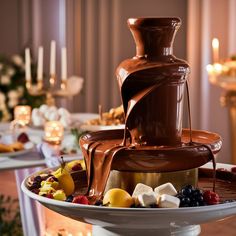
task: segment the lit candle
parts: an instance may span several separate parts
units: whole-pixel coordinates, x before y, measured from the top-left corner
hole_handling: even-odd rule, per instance
[[[212,41],[213,56],[213,63],[215,63],[219,62],[219,40],[216,38],[215,37]]]
[[[55,72],[56,60],[56,43],[53,39],[53,41],[51,41],[51,45],[50,60],[50,74],[51,76],[55,76]]]
[[[30,83],[31,77],[31,61],[30,54],[30,50],[31,49],[27,48],[25,50],[25,75],[26,81],[29,81]]]
[[[61,51],[61,77],[63,81],[64,79],[64,82],[67,78],[67,51],[65,47],[63,47]]]
[[[44,138],[45,141],[52,144],[60,144],[63,138],[64,132],[64,128],[60,121],[49,121],[45,123],[44,130],[45,135]]]
[[[14,120],[19,123],[23,125],[25,125],[29,124],[31,117],[31,107],[26,105],[19,105],[14,108]]]
[[[38,61],[37,76],[37,80],[39,81],[43,79],[43,48],[41,45],[38,50]]]

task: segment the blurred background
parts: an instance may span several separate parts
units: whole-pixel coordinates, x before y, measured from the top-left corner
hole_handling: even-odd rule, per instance
[[[0,42],[0,55],[11,57],[16,54],[24,54],[24,48],[31,47],[34,62],[37,63],[37,51],[39,46],[44,46],[44,69],[45,81],[49,78],[49,66],[50,44],[51,40],[55,40],[57,44],[57,78],[60,79],[60,48],[66,45],[68,53],[68,76],[77,75],[84,78],[84,86],[82,92],[65,103],[71,112],[98,112],[98,104],[103,104],[104,111],[122,104],[115,76],[115,70],[121,61],[135,55],[135,45],[126,22],[129,17],[151,16],[160,17],[174,16],[182,18],[182,25],[177,34],[174,45],[174,53],[177,57],[187,60],[191,66],[190,87],[193,128],[207,130],[219,133],[223,139],[223,148],[218,157],[218,162],[230,162],[231,151],[228,109],[220,105],[219,100],[223,90],[209,83],[206,69],[206,65],[212,62],[211,39],[217,37],[220,41],[220,58],[226,58],[232,56],[236,51],[235,45],[236,31],[234,26],[236,5],[235,0],[155,0],[30,0],[0,0],[0,29],[1,35]],[[183,126],[188,126],[186,121]]]

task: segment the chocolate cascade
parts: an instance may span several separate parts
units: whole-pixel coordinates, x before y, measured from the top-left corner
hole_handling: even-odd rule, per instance
[[[205,131],[182,129],[183,104],[185,85],[189,71],[189,67],[186,62],[177,58],[173,54],[173,43],[174,37],[181,23],[179,18],[139,18],[137,19],[129,19],[128,24],[136,43],[136,55],[133,59],[128,59],[122,62],[117,69],[117,76],[123,103],[125,114],[125,130],[112,130],[89,133],[80,139],[80,145],[86,162],[88,182],[88,194],[97,198],[101,197],[104,191],[111,171],[114,170],[120,173],[127,173],[131,174],[140,173],[147,175],[151,173],[162,173],[191,170],[200,166],[212,160],[212,153],[216,153],[220,150],[222,142],[219,135]]]

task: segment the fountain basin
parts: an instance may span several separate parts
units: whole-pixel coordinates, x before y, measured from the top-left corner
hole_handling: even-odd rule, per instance
[[[40,196],[31,192],[27,187],[28,180],[39,173],[37,172],[26,178],[21,185],[23,192],[31,198],[38,201],[48,208],[60,214],[76,220],[90,224],[95,225],[94,231],[93,235],[144,235],[145,232],[149,235],[156,235],[159,233],[162,235],[198,235],[200,232],[199,224],[205,223],[222,219],[232,216],[236,214],[236,202],[227,203],[215,205],[198,207],[170,209],[156,208],[112,208],[88,205],[83,205],[59,201]],[[230,181],[226,179],[230,177],[228,175],[217,175],[216,190],[222,199],[226,196],[232,198],[236,199],[236,178],[230,178]],[[199,186],[204,189],[209,189],[212,185],[212,179],[204,175],[202,175],[200,170],[199,182]],[[49,168],[39,172],[48,172]],[[208,173],[211,175],[211,170],[209,169]],[[227,178],[221,181],[221,177]],[[224,164],[220,167],[224,168]]]

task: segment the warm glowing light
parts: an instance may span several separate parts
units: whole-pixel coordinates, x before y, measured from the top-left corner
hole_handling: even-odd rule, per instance
[[[58,121],[49,121],[45,123],[44,132],[44,140],[49,143],[56,144],[60,144],[63,138],[64,133],[64,129],[62,124]]]
[[[222,71],[222,65],[218,63],[216,63],[214,64],[214,68],[216,72],[217,73],[221,73]]]
[[[219,62],[219,40],[217,38],[213,38],[212,42],[213,56],[213,62],[215,63]]]
[[[31,117],[31,107],[26,105],[25,106],[23,105],[19,105],[14,108],[14,120],[18,123],[23,124],[21,125],[25,125],[29,124]]]
[[[214,72],[214,68],[213,65],[209,64],[206,66],[207,73],[208,72],[210,74],[212,74]]]

